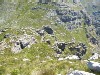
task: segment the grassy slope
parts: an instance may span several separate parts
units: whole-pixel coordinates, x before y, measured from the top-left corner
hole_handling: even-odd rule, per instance
[[[68,60],[62,61],[58,61],[57,58],[54,57],[54,53],[55,53],[52,48],[45,43],[38,43],[36,44],[31,46],[31,48],[25,48],[21,53],[17,54],[12,54],[10,51],[10,49],[6,49],[3,51],[1,51],[0,58],[0,75],[5,75],[9,74],[16,75],[20,74],[21,75],[30,75],[33,71],[38,70],[42,70],[46,73],[43,75],[50,75],[59,74],[65,75],[71,68],[76,69],[82,70],[89,71],[87,67],[84,66],[85,64],[84,62],[72,60],[73,61]],[[30,3],[22,3],[24,4],[19,4],[18,7],[15,12],[12,12],[12,15],[10,17],[4,24],[11,27],[13,29],[11,30],[9,29],[4,33],[0,35],[0,40],[2,40],[5,33],[9,33],[9,32],[17,35],[22,34],[19,28],[26,27],[40,28],[44,25],[50,24],[50,20],[42,20],[42,16],[47,12],[47,10],[43,11],[41,9],[39,10],[32,11],[31,8],[37,6],[36,4]],[[56,31],[55,33],[58,38],[59,36],[58,40],[63,41],[71,41],[72,38],[75,37],[77,41],[77,43],[80,42],[80,41],[85,43],[90,47],[86,38],[85,33],[84,27],[79,29],[77,29],[77,32],[73,31],[72,32],[65,30],[63,26],[53,26],[52,28]],[[70,53],[68,49],[66,48],[65,52],[63,53],[61,57],[65,56],[69,53]],[[88,51],[84,58],[84,59],[90,56],[90,48],[88,48]],[[43,7],[52,8],[52,6],[48,5],[40,5]],[[39,36],[35,36],[38,41],[40,41],[40,37]],[[23,61],[24,58],[27,58],[31,61]],[[66,34],[65,36],[61,36],[60,33],[64,33]],[[50,59],[46,57],[51,57]],[[71,63],[69,62],[73,62],[73,64]],[[54,39],[52,38],[51,38],[49,39]],[[4,53],[4,54],[1,53],[5,52]],[[47,38],[49,37],[48,35]],[[54,42],[53,40],[52,43]],[[54,60],[49,60],[52,59]],[[47,62],[42,62],[45,61]],[[53,74],[50,73],[52,72]],[[16,27],[16,31],[15,29]],[[82,65],[83,63],[84,65]],[[77,66],[78,65],[80,66]]]

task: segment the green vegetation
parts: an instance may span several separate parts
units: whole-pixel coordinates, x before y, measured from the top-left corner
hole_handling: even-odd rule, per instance
[[[52,44],[49,47],[47,43],[38,43],[31,46],[31,48],[27,48],[23,49],[20,53],[16,54],[13,54],[10,50],[10,48],[8,48],[4,50],[0,51],[0,75],[8,75],[6,74],[15,75],[34,75],[35,73],[35,72],[41,75],[42,72],[42,75],[56,75],[58,74],[65,75],[72,70],[77,70],[75,69],[87,71],[92,72],[85,66],[86,64],[86,62],[78,60],[71,60],[57,61],[59,60],[55,57],[55,51],[51,48],[54,42],[54,38],[49,36],[50,35],[45,35],[47,36],[45,37],[50,39]],[[36,28],[40,28],[44,25],[50,25],[53,29],[55,31],[55,35],[59,41],[64,41],[68,42],[72,40],[73,36],[76,40],[76,44],[80,42],[81,42],[85,43],[88,47],[88,49],[87,53],[83,58],[83,59],[87,59],[90,55],[92,46],[88,43],[88,38],[87,40],[86,35],[84,26],[84,24],[82,28],[78,28],[70,32],[71,31],[66,30],[64,26],[60,25],[51,25],[51,19],[48,19],[44,20],[44,15],[49,11],[47,10],[40,9],[36,10],[33,10],[31,9],[37,6],[39,6],[45,8],[50,8],[52,9],[57,8],[51,5],[41,4],[31,3],[33,2],[27,3],[28,2],[21,3],[19,2],[16,6],[16,7],[15,11],[8,13],[11,14],[7,19],[6,17],[6,22],[0,25],[1,29],[4,28],[8,28],[8,30],[0,35],[0,41],[2,41],[4,36],[6,33],[10,33],[16,35],[22,35],[24,32],[21,31],[21,28],[25,28],[24,29],[28,27]],[[36,35],[37,34],[31,33],[31,29],[26,29],[27,34],[31,34],[37,39],[37,42],[40,42],[41,38],[40,40],[41,37]],[[62,55],[59,57],[67,57],[65,56],[71,54],[71,52],[66,48]],[[1,13],[5,16],[8,16],[8,14],[5,14]],[[61,33],[63,33],[66,35],[61,36]],[[28,60],[23,60],[25,59],[30,59]],[[6,39],[7,40],[10,38]],[[7,42],[9,43],[8,40]]]

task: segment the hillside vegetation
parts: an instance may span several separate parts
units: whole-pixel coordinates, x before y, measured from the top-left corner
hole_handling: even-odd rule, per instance
[[[35,3],[35,0],[34,0],[31,2],[27,2],[27,0],[21,1],[14,3],[9,2],[11,1],[3,2],[3,0],[0,0],[1,1],[0,4],[0,30],[6,30],[2,33],[0,33],[0,71],[0,75],[36,75],[37,72],[37,75],[56,75],[58,74],[65,75],[72,71],[73,70],[81,70],[97,74],[98,75],[100,74],[98,73],[96,73],[90,70],[87,66],[85,60],[92,56],[92,52],[95,52],[95,50],[97,47],[97,45],[91,43],[86,36],[86,35],[88,32],[95,37],[97,36],[94,30],[90,32],[89,32],[88,28],[90,29],[95,28],[91,25],[84,24],[85,19],[83,17],[81,20],[81,26],[72,25],[75,26],[77,26],[71,30],[70,30],[66,27],[71,24],[70,23],[64,22],[59,23],[55,20],[60,17],[62,16],[58,15],[54,15],[53,17],[47,14],[50,14],[51,10],[62,10],[54,4],[50,3],[51,4],[41,4]],[[59,58],[64,58],[70,55],[72,55],[76,52],[71,52],[69,48],[71,46],[67,45],[64,51],[63,50],[59,57],[56,56],[60,54],[55,53],[57,52],[53,49],[54,44],[56,41],[60,42],[64,42],[69,43],[67,42],[72,42],[73,39],[75,39],[75,44],[73,44],[73,46],[77,46],[77,44],[82,43],[84,43],[87,47],[87,51],[85,55],[83,55],[81,60],[71,60],[69,59],[60,61]],[[26,47],[23,49],[18,53],[13,53],[11,50],[13,43],[10,41],[13,40],[13,39],[17,41],[18,38],[25,34],[34,36],[36,43],[31,45],[30,47]],[[51,43],[50,45],[46,42],[42,42],[41,40],[41,36],[36,33],[37,28],[38,29],[40,29],[44,26],[49,26],[53,29],[54,33],[53,35],[50,35],[45,32],[45,38],[46,40],[49,39]],[[69,4],[70,9],[77,11],[80,11],[82,8],[78,6],[80,5],[70,3],[73,5],[71,7]],[[2,42],[7,42],[4,44],[7,44],[7,48],[4,48],[2,51],[2,47],[5,45],[1,45]],[[9,33],[11,36],[7,38],[4,38],[5,35]],[[100,62],[100,59],[98,59],[94,61],[96,61]],[[56,36],[57,39],[56,40],[54,39],[56,38],[51,36]],[[69,15],[69,16],[73,17],[74,16]]]

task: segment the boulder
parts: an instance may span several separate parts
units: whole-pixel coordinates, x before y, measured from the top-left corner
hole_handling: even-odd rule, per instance
[[[55,42],[54,47],[56,49],[60,49],[61,51],[65,51],[64,50],[67,44],[64,42]],[[58,50],[57,50],[57,51],[58,51]]]
[[[93,53],[91,57],[90,56],[89,60],[94,60],[99,58],[100,56],[98,53]]]
[[[80,59],[78,56],[74,55],[70,55],[64,58],[65,59],[72,59],[70,60],[75,59]]]
[[[57,43],[58,48],[62,50],[63,52],[66,46],[66,43],[62,42],[58,42],[60,43]]]
[[[100,72],[100,63],[92,61],[88,61],[87,64],[88,68],[92,71],[96,72]]]
[[[49,34],[53,34],[53,29],[52,28],[48,26],[44,26],[43,28],[45,32],[47,32]]]
[[[23,61],[28,62],[26,61],[30,61],[31,60],[27,58],[23,58]]]
[[[77,70],[73,71],[70,73],[66,75],[95,75],[95,74],[83,71],[82,71]]]
[[[37,29],[36,31],[40,36],[44,36],[44,30],[40,29]]]
[[[49,26],[43,26],[43,28],[41,29],[37,29],[36,31],[40,36],[44,36],[45,32],[46,32],[51,35],[53,34],[53,29]]]
[[[26,40],[22,40],[19,42],[20,44],[21,49],[23,49],[28,46],[30,42]]]
[[[64,58],[59,58],[58,61],[60,61],[64,60]]]

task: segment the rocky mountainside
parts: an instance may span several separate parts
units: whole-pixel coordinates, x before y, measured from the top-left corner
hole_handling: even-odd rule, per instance
[[[98,6],[99,8],[99,3],[98,5],[94,5],[94,3],[89,0],[81,0],[81,2],[74,2],[70,0],[66,3],[62,2],[61,3],[57,2],[42,3],[38,3],[34,0],[18,0],[14,1],[12,0],[10,1],[0,0],[0,75],[99,75],[100,73],[100,44],[99,21],[98,15],[99,16],[100,16]],[[91,10],[88,8],[92,8]],[[91,4],[90,6],[88,5]]]
[[[90,15],[92,19],[93,23],[94,27],[95,25],[97,35],[99,35],[100,37],[100,1],[98,0],[91,0],[87,2],[87,0],[85,1],[86,0],[82,1],[82,2],[87,11]],[[84,4],[85,4],[86,5],[84,5]]]

